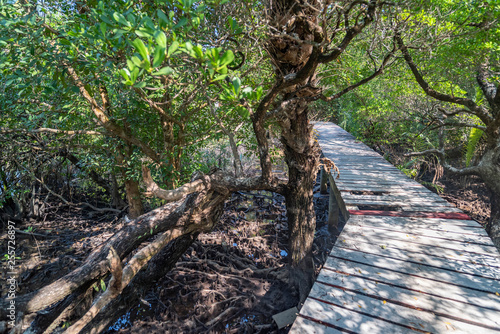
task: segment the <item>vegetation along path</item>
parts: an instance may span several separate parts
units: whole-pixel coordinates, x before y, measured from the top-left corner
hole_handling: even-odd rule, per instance
[[[290,333],[405,333],[409,332],[438,333],[500,333],[500,268],[499,253],[482,227],[459,210],[419,184],[409,179],[368,147],[334,124],[318,122],[315,126],[324,156],[334,161],[341,175],[335,182],[342,197],[341,205],[348,210],[350,218],[332,250],[293,326]]]

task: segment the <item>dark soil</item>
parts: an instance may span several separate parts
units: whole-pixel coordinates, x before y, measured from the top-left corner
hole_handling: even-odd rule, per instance
[[[298,295],[288,286],[287,267],[287,223],[283,197],[269,192],[235,193],[227,204],[220,224],[212,233],[201,235],[180,260],[172,271],[155,285],[137,306],[121,317],[107,332],[111,333],[288,333],[289,327],[278,329],[271,316],[298,305]],[[33,291],[54,281],[80,265],[91,251],[104,242],[126,223],[126,219],[115,215],[92,212],[85,208],[77,208],[58,203],[55,198],[50,198],[44,213],[41,217],[27,219],[16,223],[17,237],[16,251],[18,274],[18,296]],[[326,224],[327,219],[328,195],[320,195],[317,184],[315,196],[318,224],[314,247],[314,255],[318,274],[335,240],[335,233],[330,233]],[[2,268],[2,285],[6,280],[7,268]],[[6,243],[2,242],[0,252],[6,253]],[[7,230],[6,220],[3,224],[3,232]],[[2,232],[2,240],[8,235]]]
[[[199,241],[194,244],[177,264],[175,268],[150,291],[142,304],[135,307],[110,328],[109,333],[288,333],[289,327],[278,329],[271,316],[298,305],[298,294],[288,286],[287,275],[287,225],[283,196],[266,192],[236,193],[226,205],[226,211],[217,230],[199,237]],[[318,225],[314,247],[314,257],[318,273],[335,240],[335,235],[330,234],[326,225],[328,197],[319,195],[319,189],[317,186],[316,201]]]
[[[477,177],[455,178],[445,176],[435,183],[443,187],[443,192],[437,194],[466,213],[472,218],[484,226],[489,219],[491,210],[489,197],[490,193],[484,184]],[[432,187],[427,187],[434,191],[436,190]]]

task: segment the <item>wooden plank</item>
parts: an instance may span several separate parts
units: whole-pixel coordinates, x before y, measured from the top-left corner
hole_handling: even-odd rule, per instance
[[[359,210],[359,208],[354,209],[349,209],[348,208],[350,215],[373,216],[381,216],[404,217],[409,217],[432,218],[455,219],[470,220],[469,216],[463,213],[458,211],[454,212],[438,212],[432,211],[423,212],[426,210],[420,210],[419,212],[413,211],[392,211],[370,210]],[[348,207],[352,208],[352,206]]]
[[[343,194],[344,200],[364,200],[389,201],[400,201],[421,202],[425,202],[444,203],[450,205],[447,201],[438,196],[430,196],[426,193],[422,193],[418,194],[405,192],[406,193],[394,194],[368,195],[347,194]]]
[[[387,232],[395,233],[399,233],[401,237],[406,236],[407,238],[416,239],[416,237],[427,238],[436,238],[438,239],[455,241],[463,243],[483,245],[493,247],[495,247],[491,240],[487,235],[475,234],[451,233],[446,231],[431,229],[421,229],[415,228],[411,229],[407,227],[394,225],[392,226],[379,226],[376,224],[365,224],[361,222],[349,224],[349,228],[358,233],[364,233],[368,230],[383,234]]]
[[[317,277],[317,282],[329,284],[347,289],[380,297],[384,299],[404,303],[416,308],[421,308],[425,310],[432,310],[438,313],[442,313],[476,322],[479,319],[489,326],[494,326],[500,328],[499,303],[496,295],[478,291],[458,286],[435,281],[430,279],[418,278],[384,269],[376,268],[366,265],[333,259]]]
[[[409,249],[407,241],[389,240],[382,238],[372,237],[368,238],[362,235],[350,235],[346,233],[342,233],[341,237],[337,240],[336,245],[342,247],[353,249],[357,249],[358,245],[362,246],[364,244],[369,245],[369,247],[378,247],[382,249],[390,249],[403,250],[418,254],[423,254],[443,258],[450,262],[469,262],[475,264],[492,267],[491,270],[496,275],[500,267],[500,262],[497,256],[491,255],[478,254],[470,253],[452,249],[439,247],[429,247],[426,245],[412,244]]]
[[[344,196],[344,202],[348,205],[353,205],[357,206],[362,205],[371,205],[394,206],[406,206],[404,207],[412,206],[419,207],[417,206],[436,207],[446,207],[450,208],[451,207],[455,208],[450,203],[446,202],[438,202],[430,200],[417,199],[397,200],[390,201],[381,199],[382,200],[371,199],[373,200],[365,199],[350,199],[352,198],[346,199]]]
[[[425,194],[439,196],[426,188],[407,188],[400,186],[393,186],[395,185],[389,187],[377,185],[355,185],[343,184],[341,191],[346,193],[355,192],[365,191],[382,192],[386,192],[390,194],[399,194],[404,193],[415,194],[419,195],[420,194]]]
[[[396,207],[396,213],[400,207],[400,211],[406,212],[425,213],[425,212],[432,213],[456,213],[460,215],[464,215],[460,209],[454,207],[436,206],[425,205],[425,204],[420,205],[416,204],[408,205],[397,204],[387,205],[384,203],[368,203],[349,201],[350,202],[345,202],[346,206],[355,206],[359,207],[364,206],[368,208],[360,209],[360,211],[367,210],[372,210],[372,213],[363,212],[357,213],[360,215],[382,215],[385,210],[383,209],[378,212],[375,210],[381,210],[376,207],[384,206],[391,207]],[[441,218],[452,218],[453,216],[448,217],[444,216]],[[419,216],[413,214],[409,216]],[[434,217],[431,214],[430,217]],[[438,215],[436,218],[440,218]]]
[[[422,331],[436,333],[448,332],[453,329],[453,333],[470,333],[474,332],[489,333],[499,333],[488,329],[444,316],[437,315],[432,312],[413,309],[410,305],[406,306],[397,303],[354,291],[345,290],[320,283],[314,285],[311,291],[310,296],[320,303],[325,302],[354,311],[359,311],[375,318],[383,319],[387,319],[395,323],[406,326],[406,328],[415,328]]]
[[[318,320],[314,321],[307,319],[303,316],[299,315],[290,330],[288,334],[344,334],[347,332],[338,330],[331,326],[327,326]]]
[[[445,269],[420,263],[406,262],[402,260],[387,257],[374,254],[358,252],[354,250],[334,247],[330,255],[333,260],[329,262],[329,258],[325,264],[325,267],[329,267],[338,260],[354,262],[356,266],[362,265],[371,267],[373,272],[377,272],[380,269],[387,269],[398,273],[412,275],[417,278],[426,278],[434,281],[481,291],[488,291],[494,299],[498,300],[497,303],[498,310],[500,310],[500,299],[495,294],[500,288],[500,281],[496,279],[462,273],[462,274]]]
[[[466,242],[475,242],[493,245],[491,240],[484,229],[483,229],[474,221],[468,221],[469,223],[460,225],[455,223],[449,224],[443,223],[434,225],[427,219],[412,220],[411,218],[376,216],[353,216],[353,219],[349,222],[351,226],[361,226],[365,227],[387,229],[409,233],[432,236],[436,235],[444,237],[450,236],[454,239],[462,238]],[[444,218],[440,221],[446,221]],[[458,220],[452,220],[454,223]]]
[[[310,298],[305,302],[300,314],[310,319],[314,319],[335,327],[343,332],[352,333],[418,333],[404,327],[397,325],[385,320],[372,317],[363,313],[362,311],[353,311],[341,306],[332,305]]]
[[[403,241],[408,243],[408,250],[415,246],[424,245],[459,250],[457,251],[469,252],[486,255],[493,254],[497,254],[496,248],[493,246],[482,245],[463,242],[462,241],[437,237],[423,237],[418,235],[407,233],[402,233],[397,231],[393,231],[369,229],[364,229],[346,224],[342,233],[346,233],[350,235],[361,235],[367,238],[375,237],[387,240],[386,243],[389,244],[393,240]]]
[[[353,216],[351,222],[361,223],[378,222],[383,224],[398,225],[407,225],[413,227],[423,227],[440,230],[444,229],[448,230],[457,227],[465,233],[472,233],[476,229],[480,229],[480,233],[487,235],[483,228],[480,224],[469,217],[465,220],[461,219],[447,219],[437,218],[415,217],[396,217],[374,216]]]
[[[365,243],[354,243],[352,242],[346,245],[346,241],[345,242],[337,243],[334,249],[341,248],[390,258],[417,264],[422,264],[450,270],[462,273],[498,280],[500,280],[500,270],[491,267],[478,264],[468,258],[465,260],[459,261],[456,259],[451,260],[448,258],[408,251],[404,249],[385,247],[383,248],[376,245]]]

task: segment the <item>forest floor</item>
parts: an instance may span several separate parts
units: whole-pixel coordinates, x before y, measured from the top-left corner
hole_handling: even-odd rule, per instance
[[[109,328],[109,333],[288,333],[289,327],[278,329],[271,316],[298,305],[298,297],[287,285],[286,271],[287,257],[287,230],[286,213],[283,196],[267,192],[234,193],[227,204],[221,222],[212,233],[201,235],[170,273],[157,283],[138,305],[134,307]],[[33,291],[53,281],[79,266],[89,253],[126,224],[123,218],[66,206],[62,203],[54,202],[48,206],[46,215],[40,219],[32,219],[16,224],[18,230],[16,250],[19,264],[18,295]],[[483,225],[489,217],[489,201],[487,188],[474,178],[458,179],[444,177],[428,188],[434,191],[442,189],[441,196],[458,207]],[[319,195],[319,185],[315,186],[315,203],[318,224],[314,247],[316,267],[318,273],[335,240],[336,233],[330,233],[325,223],[327,219],[328,195]],[[431,170],[421,178],[430,183],[433,174]],[[6,254],[5,242],[1,242],[0,253]],[[279,275],[267,275],[273,270]]]
[[[220,222],[212,233],[200,235],[198,239],[179,261],[171,272],[156,284],[140,302],[108,329],[109,333],[287,333],[289,328],[278,329],[272,318],[276,314],[298,305],[298,295],[287,285],[287,225],[284,198],[280,195],[262,191],[235,193],[226,204],[225,212]],[[18,296],[36,290],[56,280],[80,265],[92,250],[104,242],[126,223],[124,219],[111,215],[70,207],[58,202],[47,204],[44,216],[38,219],[30,219],[16,224],[17,232],[16,256],[18,256]],[[325,223],[327,219],[328,195],[319,195],[319,185],[315,186],[315,202],[318,223],[314,246],[314,257],[318,273],[335,241],[335,233],[330,233]],[[5,243],[1,242],[0,251],[6,254]],[[96,291],[100,290],[100,284],[96,284]]]

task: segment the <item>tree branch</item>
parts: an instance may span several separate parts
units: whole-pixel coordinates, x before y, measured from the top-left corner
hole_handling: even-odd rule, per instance
[[[473,101],[471,99],[456,97],[438,92],[432,89],[422,76],[414,62],[409,52],[407,47],[404,43],[399,33],[398,33],[395,38],[406,62],[413,74],[417,82],[423,90],[427,95],[441,101],[446,102],[462,105],[468,108],[471,112],[477,116],[482,120],[484,124],[489,125],[492,120],[493,120],[490,114],[483,107],[479,106]]]
[[[445,158],[445,154],[444,150],[440,149],[432,149],[419,152],[414,152],[403,155],[406,157],[420,156],[437,155],[441,163],[445,170],[451,173],[459,176],[472,175],[479,175],[481,169],[477,166],[473,166],[465,168],[457,168],[450,165],[446,162]]]
[[[177,189],[169,190],[165,190],[159,187],[155,181],[152,178],[149,168],[144,164],[142,166],[142,171],[143,179],[146,185],[147,189],[146,196],[155,196],[162,199],[166,200],[168,202],[178,201],[185,196],[192,193],[201,191],[207,187],[204,181],[200,179],[194,181],[190,183],[185,184]]]
[[[378,76],[384,72],[384,70],[392,57],[397,50],[396,45],[393,45],[393,49],[384,57],[382,63],[376,71],[369,76],[363,79],[352,85],[347,87],[341,91],[329,97],[325,97],[322,93],[317,97],[323,100],[328,102],[339,98],[345,94],[370,81]]]
[[[53,133],[58,134],[75,135],[79,134],[92,135],[104,135],[106,134],[98,131],[84,130],[62,130],[50,128],[39,128],[31,130],[21,129],[14,129],[0,128],[0,133]]]

